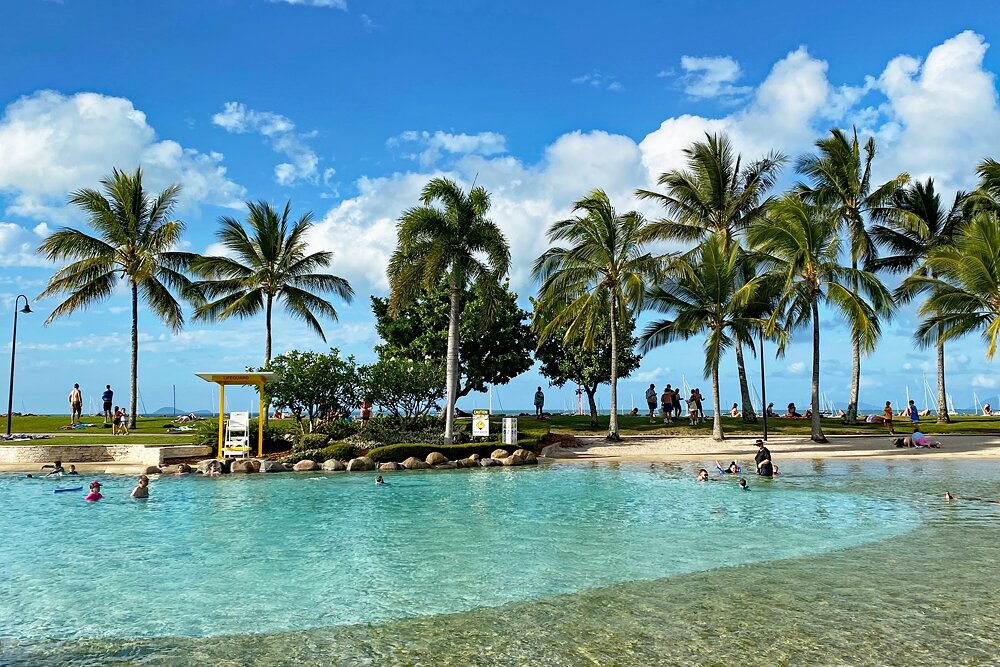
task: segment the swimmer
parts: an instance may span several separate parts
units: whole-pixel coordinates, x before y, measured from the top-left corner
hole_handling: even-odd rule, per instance
[[[191,473],[191,466],[185,463],[182,463],[177,465],[176,475],[185,475]]]
[[[103,495],[100,493],[101,489],[101,484],[97,481],[93,481],[90,485],[90,491],[88,495],[83,500],[90,501],[97,501],[103,499]]]
[[[739,474],[741,471],[741,467],[734,461],[730,463],[728,467],[724,469],[721,465],[720,461],[716,459],[715,464],[717,469],[720,474]]]
[[[208,465],[206,469],[205,474],[209,476],[217,476],[221,474],[218,461],[212,460]]]
[[[699,469],[697,477],[697,481],[701,482],[709,480],[709,472],[705,469]]]
[[[1000,500],[986,499],[978,497],[962,497],[961,499],[966,500],[982,502],[993,504],[1000,504]],[[950,493],[950,491],[946,491],[945,497],[946,501],[950,502],[961,498]]]
[[[33,475],[29,473],[30,474],[26,474],[26,478],[29,479],[33,479]]]
[[[60,460],[56,460],[54,464],[52,471],[47,474],[46,477],[55,475],[57,476],[61,476],[65,474],[65,471],[62,465]],[[47,466],[43,466],[43,469],[51,466]]]
[[[71,464],[70,467],[69,472],[65,473],[68,475],[73,476],[79,475],[79,474],[76,469],[75,465]]]
[[[739,481],[739,488],[743,491],[748,491],[749,489],[747,482],[745,478],[741,478]]]
[[[149,489],[148,491],[149,479],[144,473],[138,477],[138,484],[131,493],[130,497],[138,499],[144,499],[149,497]]]
[[[382,476],[380,475],[376,477],[375,482],[376,485],[384,485],[385,483]]]

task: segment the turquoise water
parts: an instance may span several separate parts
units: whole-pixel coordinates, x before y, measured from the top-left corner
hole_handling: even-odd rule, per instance
[[[787,462],[778,481],[750,480],[753,490],[740,493],[730,481],[697,485],[692,465],[564,464],[533,469],[411,473],[388,476],[389,486],[375,488],[370,475],[285,475],[213,479],[173,478],[154,480],[150,502],[128,501],[131,480],[105,477],[107,501],[89,506],[78,497],[52,496],[52,483],[0,476],[0,492],[19,509],[0,513],[1,665],[341,664],[356,665],[803,664],[996,664],[1000,651],[1000,603],[992,585],[1000,539],[1000,512],[995,504],[941,502],[942,491],[997,497],[1000,462],[966,462]]]

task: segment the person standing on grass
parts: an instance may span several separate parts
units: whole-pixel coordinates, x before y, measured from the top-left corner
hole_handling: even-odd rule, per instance
[[[71,410],[71,427],[81,422],[83,400],[82,402],[82,394],[79,388],[79,384],[76,382],[68,397]]]
[[[887,401],[884,408],[883,421],[887,429],[890,436],[894,436],[893,419],[893,409],[890,401]]]
[[[534,404],[536,416],[536,419],[542,419],[543,415],[543,409],[545,397],[540,386],[538,386],[536,391],[534,395]]]
[[[906,409],[906,415],[910,418],[911,424],[915,425],[919,423],[920,418],[920,414],[918,409],[916,408],[914,400],[911,399]]]
[[[703,407],[703,402],[704,398],[700,391],[700,388],[695,387],[693,394],[695,398],[698,415],[699,422],[705,419],[705,415]]]
[[[107,425],[113,419],[112,406],[114,393],[109,385],[106,385],[106,389],[102,395],[104,420],[104,424]]]
[[[661,395],[661,409],[664,417],[663,424],[672,424],[672,392],[669,383]]]
[[[680,391],[680,387],[674,389],[672,396],[672,406],[674,413],[674,419],[680,420],[682,413],[682,409]]]
[[[649,412],[650,423],[655,423],[655,414],[657,403],[657,394],[654,383],[651,383],[645,392],[645,396]]]

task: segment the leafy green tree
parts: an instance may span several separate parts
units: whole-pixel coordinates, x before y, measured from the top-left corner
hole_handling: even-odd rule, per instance
[[[986,358],[990,360],[995,356],[1000,330],[1000,259],[1000,218],[996,212],[978,211],[959,230],[952,245],[937,247],[928,257],[925,263],[930,275],[913,274],[904,281],[904,287],[915,293],[927,293],[928,297],[917,311],[924,319],[915,334],[915,341],[928,346],[940,341],[949,341],[979,330],[986,345]]]
[[[530,314],[517,306],[517,295],[509,291],[506,285],[494,296],[492,305],[483,291],[475,285],[462,293],[461,305],[459,371],[458,399],[474,391],[486,391],[489,385],[502,385],[530,369],[532,352],[536,341],[529,324]],[[390,314],[389,299],[372,296],[372,308],[376,318],[376,331],[384,343],[375,347],[381,356],[392,356],[414,360],[434,359],[444,366],[447,358],[448,330],[450,311],[450,290],[445,284],[425,293],[394,315]]]
[[[884,212],[882,224],[872,226],[870,232],[872,237],[888,254],[877,259],[871,266],[874,270],[885,270],[898,273],[911,272],[915,275],[937,277],[927,264],[928,259],[938,248],[951,247],[964,220],[964,210],[969,196],[963,192],[957,193],[950,208],[945,208],[934,186],[933,179],[928,178],[924,183],[916,182],[897,193],[890,208]],[[938,423],[950,423],[945,382],[945,366],[944,341],[939,335],[936,345],[937,359]],[[895,293],[894,298],[901,303],[909,302],[913,294],[902,286]]]
[[[595,397],[597,390],[601,384],[609,383],[611,379],[611,339],[606,317],[599,330],[595,335],[595,344],[588,348],[579,337],[566,341],[565,332],[557,331],[542,341],[534,355],[540,364],[540,372],[553,386],[562,387],[567,383],[579,385],[586,394],[591,418],[591,426],[596,427],[598,423],[598,412]],[[617,338],[619,342],[618,363],[618,377],[627,377],[639,367],[641,356],[635,351],[639,341],[634,335],[635,319],[631,317],[619,321]]]
[[[472,284],[478,288],[485,299],[485,318],[492,319],[501,289],[500,283],[507,274],[510,266],[510,251],[507,241],[497,225],[486,217],[490,204],[489,194],[483,187],[474,187],[466,194],[458,184],[446,178],[433,178],[424,188],[421,195],[422,205],[406,210],[397,225],[398,245],[389,262],[388,273],[390,288],[390,313],[395,315],[414,302],[421,294],[436,289],[443,279],[449,290],[449,309],[446,372],[447,403],[446,408],[444,442],[449,445],[453,440],[454,413],[459,384],[460,326],[463,315],[462,295]]]
[[[393,417],[396,426],[403,431],[413,428],[421,418],[429,414],[446,394],[446,378],[442,364],[431,361],[383,357],[378,362],[362,369],[365,398]]]
[[[1000,162],[991,158],[985,158],[977,167],[977,174],[980,178],[980,185],[970,196],[970,204],[975,208],[1000,213]]]
[[[294,222],[290,220],[290,200],[279,214],[268,201],[248,202],[247,228],[239,221],[231,217],[220,217],[221,228],[217,235],[221,245],[232,255],[224,257],[199,257],[191,261],[191,270],[203,278],[196,284],[209,300],[195,310],[195,319],[215,321],[236,317],[243,319],[257,316],[263,309],[265,316],[265,366],[270,362],[272,351],[272,312],[275,301],[281,302],[289,315],[304,322],[326,343],[326,338],[317,315],[336,321],[337,313],[332,303],[316,293],[330,292],[349,304],[355,294],[348,281],[335,275],[319,272],[332,264],[333,254],[325,251],[308,253],[307,235],[313,224],[311,211]]]
[[[740,154],[735,151],[728,136],[723,133],[706,134],[706,141],[694,143],[684,150],[688,168],[668,171],[659,176],[658,183],[664,191],[637,190],[637,197],[657,202],[666,209],[667,217],[650,225],[650,234],[656,238],[669,240],[702,242],[712,234],[721,236],[724,251],[731,245],[738,245],[741,236],[751,224],[762,218],[772,199],[768,196],[787,158],[778,151],[744,165]],[[752,330],[736,333],[733,342],[741,391],[743,420],[749,424],[757,421],[749,390],[743,352],[744,342],[752,347]]]
[[[748,234],[748,243],[761,255],[762,263],[783,280],[783,293],[768,326],[772,331],[779,326],[787,332],[808,324],[813,326],[812,394],[811,399],[811,437],[814,442],[826,442],[821,423],[819,399],[820,381],[820,305],[826,304],[842,314],[851,325],[853,341],[860,350],[871,351],[877,343],[880,333],[879,315],[888,312],[892,298],[883,284],[873,273],[840,264],[841,242],[838,233],[838,211],[815,206],[796,196],[788,196],[772,204],[767,220],[752,225]],[[855,286],[867,299],[858,297]]]
[[[359,389],[361,377],[353,356],[342,358],[337,348],[331,348],[329,353],[293,350],[273,358],[268,366],[258,370],[269,370],[277,373],[277,380],[267,385],[269,404],[291,408],[299,406],[305,410],[308,418],[309,431],[312,432],[321,417],[327,413],[347,415],[360,403]]]
[[[562,331],[564,341],[581,340],[585,347],[594,349],[597,336],[602,330],[601,323],[608,322],[610,331],[610,370],[611,406],[608,440],[620,440],[617,410],[617,382],[619,375],[620,343],[618,339],[619,323],[633,316],[642,309],[646,284],[655,281],[661,263],[643,249],[649,223],[635,211],[619,214],[604,191],[595,190],[574,205],[575,217],[552,224],[547,233],[552,244],[566,242],[568,246],[555,245],[543,253],[534,264],[534,275],[541,283],[538,296],[539,309],[545,318],[537,324],[540,342]]]
[[[652,321],[641,336],[641,349],[645,352],[672,342],[706,334],[704,375],[712,380],[713,418],[713,440],[723,440],[719,375],[719,365],[723,353],[734,345],[740,337],[748,340],[751,329],[763,327],[764,322],[759,318],[748,315],[750,307],[766,280],[766,276],[755,276],[747,280],[741,264],[747,258],[736,244],[726,243],[724,235],[716,235],[707,239],[693,252],[671,262],[663,280],[647,292],[648,307],[661,313],[672,314],[674,318]]]
[[[137,410],[138,343],[138,308],[140,295],[148,308],[175,333],[185,324],[182,309],[172,291],[187,299],[197,299],[197,292],[183,272],[192,255],[173,251],[185,230],[182,222],[170,218],[181,187],[177,185],[169,187],[154,197],[143,188],[141,168],[129,173],[114,169],[111,176],[101,181],[104,190],[83,189],[70,194],[69,203],[82,210],[96,235],[65,227],[60,229],[45,239],[38,251],[52,261],[75,260],[56,272],[38,298],[66,294],[67,298],[52,311],[45,324],[110,298],[121,281],[127,282],[131,298],[131,339],[129,423],[134,429]]]
[[[866,217],[874,215],[878,218],[886,207],[890,206],[895,195],[909,181],[909,175],[902,173],[880,185],[872,185],[872,165],[877,152],[874,138],[869,138],[862,152],[855,128],[852,139],[842,130],[834,128],[829,137],[816,141],[818,153],[801,156],[796,164],[796,170],[811,180],[811,184],[798,184],[798,194],[813,203],[833,210],[839,222],[846,231],[850,242],[851,268],[856,270],[861,264],[868,265],[876,259],[876,247],[866,225]],[[855,336],[855,343],[852,347],[852,374],[850,396],[846,418],[847,423],[856,423],[859,396],[861,347],[858,342],[862,337]],[[860,286],[852,283],[850,288],[858,296]]]

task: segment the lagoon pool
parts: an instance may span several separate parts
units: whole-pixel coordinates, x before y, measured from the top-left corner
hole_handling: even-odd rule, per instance
[[[638,620],[620,609],[616,596],[640,595],[629,607],[649,620],[678,604],[677,591],[664,598],[663,589],[689,582],[681,596],[698,602],[696,622],[711,626],[738,604],[753,608],[744,591],[769,580],[773,601],[800,596],[799,615],[818,603],[835,609],[838,601],[781,573],[785,563],[828,563],[919,536],[956,521],[990,533],[997,525],[996,512],[970,505],[940,509],[919,487],[946,474],[919,464],[822,464],[788,463],[778,481],[750,479],[752,490],[741,493],[732,480],[696,484],[693,467],[661,464],[561,464],[528,469],[415,472],[387,475],[387,486],[374,487],[374,474],[297,474],[214,478],[168,477],[153,479],[149,501],[130,501],[131,478],[103,477],[105,501],[85,504],[81,494],[52,494],[60,482],[2,475],[0,485],[8,510],[0,514],[0,591],[0,641],[11,664],[102,664],[100,659],[179,665],[189,652],[211,662],[208,652],[246,640],[277,646],[321,643],[358,634],[399,637],[407,660],[421,655],[421,640],[407,637],[407,627],[432,636],[463,618],[469,632],[482,631],[499,616],[535,635],[553,617],[574,616],[583,643],[613,636]],[[461,642],[441,656],[441,638],[423,650],[439,653],[426,665],[475,663]],[[260,664],[314,664],[285,646]],[[549,642],[522,656],[549,657],[552,664],[581,664],[556,659],[561,650]],[[388,654],[370,661],[370,645],[354,637],[360,664],[395,662]],[[852,593],[881,584],[845,578],[838,585]],[[973,479],[985,483],[981,465]],[[519,664],[501,660],[480,664]]]

